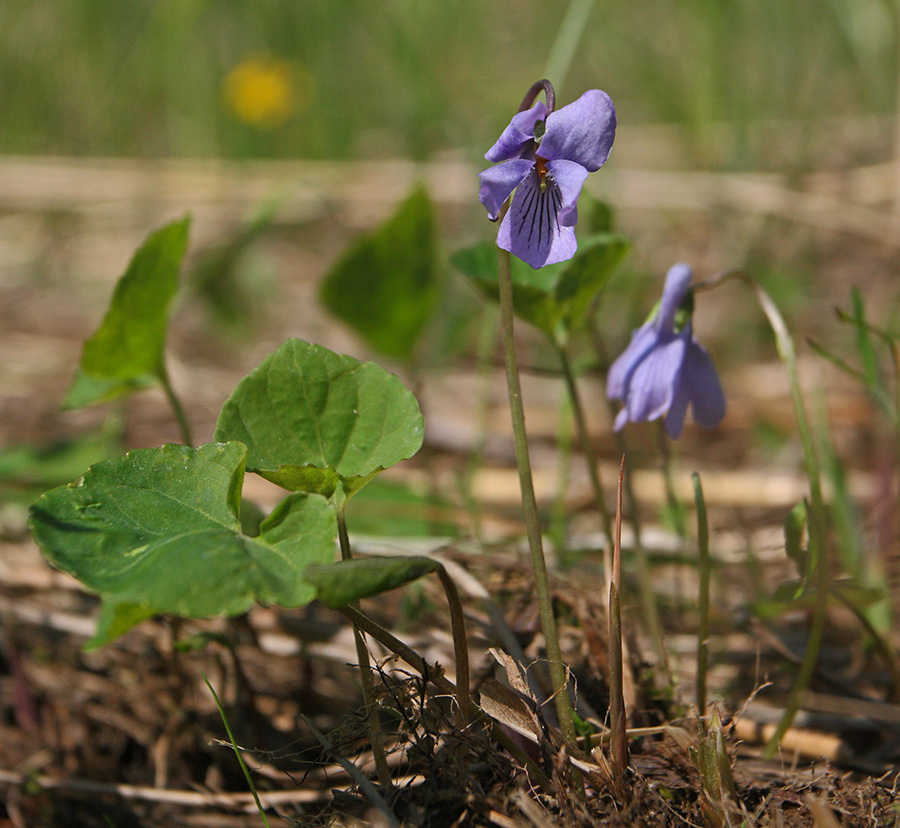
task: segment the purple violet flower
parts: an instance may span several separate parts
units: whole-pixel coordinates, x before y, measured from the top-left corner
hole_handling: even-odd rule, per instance
[[[665,415],[665,430],[674,439],[681,433],[688,405],[692,406],[694,419],[702,426],[713,429],[724,418],[726,403],[717,373],[707,352],[692,336],[693,295],[690,286],[692,271],[687,264],[677,264],[668,271],[662,297],[656,311],[646,323],[633,333],[630,344],[612,365],[608,376],[607,397],[622,400],[624,404],[615,421],[615,431],[620,430],[627,421],[651,421]]]
[[[577,199],[588,174],[599,169],[607,159],[614,140],[616,125],[615,108],[609,96],[600,90],[589,90],[571,104],[548,114],[546,105],[539,101],[530,108],[515,115],[485,158],[499,164],[479,174],[481,184],[479,196],[492,221],[496,221],[504,203],[515,189],[513,201],[499,228],[497,245],[536,268],[570,259],[575,253],[577,246],[573,228],[577,221]],[[542,138],[535,137],[536,129],[543,120],[545,128]]]

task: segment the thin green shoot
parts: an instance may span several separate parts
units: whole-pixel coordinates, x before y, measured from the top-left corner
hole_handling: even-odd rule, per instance
[[[231,729],[226,714],[218,696],[207,676],[203,673],[203,679],[213,697],[221,717],[230,743],[233,749],[254,799],[257,808],[262,818],[264,825],[268,828],[270,827],[265,811],[263,807],[251,774],[243,758],[241,750],[238,746]]]

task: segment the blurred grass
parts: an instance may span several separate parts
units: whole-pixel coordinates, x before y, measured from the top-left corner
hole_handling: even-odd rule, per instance
[[[445,150],[484,145],[494,139],[530,83],[540,76],[568,2],[458,0],[452,3],[270,0],[250,4],[231,0],[161,0],[127,3],[114,0],[7,0],[0,5],[0,96],[5,114],[0,125],[0,152],[132,156],[332,158],[399,156],[425,158]],[[622,123],[670,122],[684,127],[690,162],[698,166],[804,168],[829,159],[832,144],[822,133],[821,119],[893,115],[897,98],[897,8],[893,0],[646,0],[638,4],[596,3],[560,98],[564,104],[585,87],[600,86],[614,96]],[[289,117],[262,124],[241,121],[223,97],[226,79],[236,67],[259,58],[290,62],[294,69],[293,109]],[[808,138],[785,147],[778,142],[780,122],[799,121]],[[889,123],[882,137],[860,151],[886,151],[891,145]],[[716,124],[731,124],[724,139]]]

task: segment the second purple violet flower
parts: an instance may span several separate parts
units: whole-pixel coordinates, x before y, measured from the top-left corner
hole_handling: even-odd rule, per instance
[[[694,418],[702,427],[713,428],[724,418],[726,403],[717,373],[707,352],[692,336],[693,293],[690,287],[692,272],[687,264],[677,264],[668,271],[662,297],[656,310],[645,324],[633,333],[630,344],[611,366],[607,383],[607,394],[610,399],[620,400],[625,404],[615,420],[615,430],[620,430],[627,421],[652,421],[664,416],[666,432],[673,438],[680,436],[688,406],[692,406]]]

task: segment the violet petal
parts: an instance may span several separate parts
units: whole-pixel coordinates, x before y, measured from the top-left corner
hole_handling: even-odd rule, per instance
[[[616,115],[613,103],[607,94],[599,90],[588,90],[574,102],[551,113],[546,120],[546,130],[538,151],[540,155],[548,160],[568,160],[579,164],[591,172],[598,170],[607,159],[615,137]]]
[[[607,382],[607,397],[611,400],[625,400],[627,395],[627,389],[634,371],[638,365],[658,342],[658,334],[652,324],[648,323],[633,332],[631,340],[624,352],[614,361],[608,373]]]
[[[481,184],[479,194],[479,198],[486,209],[491,220],[496,220],[503,203],[534,167],[534,162],[526,159],[516,159],[487,169],[478,174]]]
[[[697,423],[706,428],[712,428],[718,425],[725,416],[726,406],[725,397],[715,367],[705,348],[693,339],[688,346],[683,368],[682,381],[689,395],[694,417]]]
[[[544,191],[540,186],[540,177],[536,171],[531,171],[518,185],[510,208],[499,229],[497,241],[498,246],[525,261],[535,269],[569,259],[574,255],[577,245],[573,228],[559,225],[558,214],[562,204],[562,193],[553,181],[548,181]]]
[[[677,439],[681,434],[690,398],[688,387],[683,375],[684,373],[684,366],[682,366],[682,374],[670,406],[665,418],[665,428],[668,435],[673,439]]]
[[[626,403],[631,421],[652,421],[666,413],[672,404],[684,358],[687,343],[682,335],[668,341],[660,341],[635,368],[628,385]]]
[[[692,277],[692,270],[687,264],[679,263],[670,268],[667,274],[656,318],[657,330],[670,332],[674,331],[674,322],[675,316],[685,297],[689,288]]]
[[[485,155],[486,159],[495,163],[519,157],[528,144],[534,140],[534,131],[537,123],[545,119],[546,113],[546,105],[539,101],[528,110],[516,114],[496,142]]]
[[[577,222],[577,201],[583,185],[589,174],[586,168],[575,162],[563,160],[555,160],[547,163],[548,174],[559,188],[562,198],[562,204],[558,214],[559,224],[565,226],[574,226]]]

